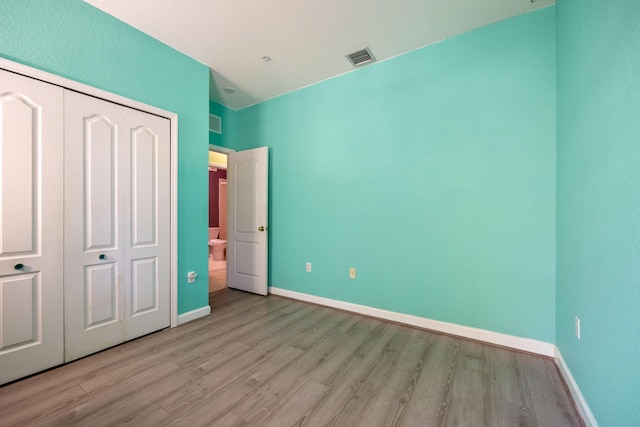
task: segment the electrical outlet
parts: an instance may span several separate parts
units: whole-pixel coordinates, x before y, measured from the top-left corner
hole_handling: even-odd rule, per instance
[[[192,283],[195,282],[195,281],[198,276],[198,275],[195,271],[191,271],[190,273],[189,271],[187,277],[188,283]]]
[[[349,269],[349,278],[351,279],[355,279],[356,277],[356,268],[352,268],[354,267],[350,268]]]
[[[306,265],[306,272],[310,272],[312,271],[312,267],[310,262],[307,262]]]
[[[575,334],[578,340],[582,339],[581,338],[581,322],[579,317],[575,316]]]

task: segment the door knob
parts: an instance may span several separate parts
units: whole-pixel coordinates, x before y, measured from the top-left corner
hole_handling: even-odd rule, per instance
[[[19,263],[14,266],[14,269],[18,270],[22,270],[24,268],[24,264],[20,263]]]
[[[104,260],[106,259],[106,255],[104,254],[100,254],[99,257],[100,260]]]
[[[263,231],[265,230],[265,227],[263,226],[261,226],[257,229],[262,232]]]

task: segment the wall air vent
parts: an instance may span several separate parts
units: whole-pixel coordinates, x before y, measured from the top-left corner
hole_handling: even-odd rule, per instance
[[[363,49],[362,49],[346,55],[349,60],[355,67],[367,64],[375,61],[375,58],[368,47]]]
[[[209,128],[210,132],[221,134],[221,117],[211,114],[209,116]]]

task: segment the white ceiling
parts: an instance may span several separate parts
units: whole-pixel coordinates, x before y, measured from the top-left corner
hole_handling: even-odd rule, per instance
[[[344,55],[369,46],[378,62],[465,32],[552,4],[553,0],[261,0],[86,0],[85,1],[210,67],[211,71],[210,99],[232,108],[237,109],[355,70]],[[233,87],[236,93],[228,94],[222,90],[226,87]],[[269,56],[272,60],[266,63],[262,56]]]

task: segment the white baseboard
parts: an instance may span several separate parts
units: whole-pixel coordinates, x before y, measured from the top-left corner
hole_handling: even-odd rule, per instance
[[[587,427],[598,427],[598,424],[578,386],[574,378],[564,360],[558,348],[556,346],[555,355],[555,361],[562,375],[577,406],[579,413]]]
[[[197,309],[178,315],[178,325],[209,315],[211,312],[211,307],[207,305],[207,306]]]
[[[554,344],[495,332],[421,317],[395,312],[375,308],[316,296],[274,287],[268,288],[272,294],[326,306],[395,322],[480,341],[509,348],[554,358],[556,348]]]

